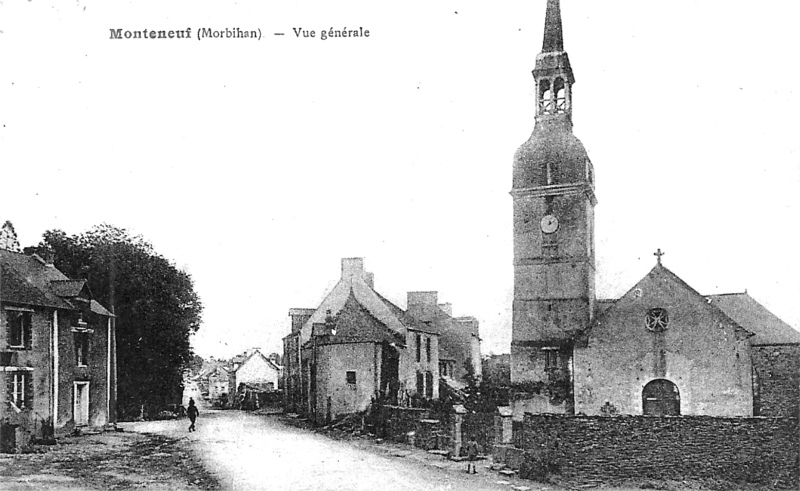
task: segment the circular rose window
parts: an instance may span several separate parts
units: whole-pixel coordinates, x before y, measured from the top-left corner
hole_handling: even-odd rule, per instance
[[[662,332],[666,330],[669,322],[667,311],[661,308],[655,308],[650,310],[649,310],[645,318],[645,321],[647,329],[654,332]]]

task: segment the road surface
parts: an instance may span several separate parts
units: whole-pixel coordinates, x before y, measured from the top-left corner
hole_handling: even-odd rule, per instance
[[[511,483],[497,484],[505,478],[479,465],[479,475],[466,475],[464,463],[456,463],[409,448],[392,444],[378,445],[366,440],[341,441],[288,425],[278,416],[253,414],[241,411],[215,411],[201,409],[196,432],[188,432],[188,420],[135,423],[135,430],[186,438],[186,443],[203,459],[205,466],[219,478],[225,490],[244,491],[284,489],[291,490],[364,490],[374,491],[437,490],[511,490]],[[534,489],[555,489],[525,481],[524,485]],[[516,485],[524,483],[512,478]]]

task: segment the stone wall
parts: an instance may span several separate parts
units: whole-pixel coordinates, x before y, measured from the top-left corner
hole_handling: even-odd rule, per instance
[[[776,487],[797,489],[800,458],[800,436],[797,418],[720,418],[699,416],[665,417],[622,416],[618,417],[545,415],[526,414],[522,426],[522,435],[514,437],[524,448],[526,461],[547,462],[553,471],[567,478],[608,480],[638,478],[664,479],[711,478],[739,482],[757,482]]]
[[[380,419],[378,425],[377,436],[397,442],[408,443],[413,443],[408,439],[408,434],[416,431],[417,422],[428,417],[429,411],[425,409],[397,407],[395,406],[382,406],[380,409]]]
[[[757,383],[754,405],[754,411],[761,416],[779,416],[798,417],[800,412],[800,345],[765,345],[752,347],[752,361]]]

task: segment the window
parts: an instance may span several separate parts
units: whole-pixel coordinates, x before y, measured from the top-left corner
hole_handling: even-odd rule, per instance
[[[669,322],[668,314],[666,310],[662,308],[655,308],[649,310],[645,317],[645,324],[647,329],[653,332],[662,332],[666,330]]]
[[[560,368],[559,350],[552,348],[544,348],[545,362],[545,369],[553,369]]]
[[[356,384],[356,372],[354,371],[347,371],[346,374],[346,380],[347,384],[354,385]]]
[[[540,82],[539,87],[539,114],[548,114],[553,112],[553,104],[551,98],[551,94],[550,81],[546,79]]]
[[[424,380],[424,376],[422,372],[417,372],[416,383],[417,394],[421,397],[424,393],[424,387],[425,389]]]
[[[433,398],[433,377],[432,373],[429,371],[425,373],[425,394],[427,398]]]
[[[15,405],[19,409],[28,408],[32,407],[33,401],[33,389],[32,372],[20,371],[18,372],[6,372],[7,384],[7,400]]]
[[[87,366],[88,362],[89,340],[88,333],[75,333],[75,342],[76,362],[77,366]]]
[[[566,90],[564,80],[561,78],[556,78],[553,88],[556,97],[555,104],[555,112],[560,113],[565,113],[567,108],[566,99]]]
[[[421,349],[422,339],[420,334],[416,334],[416,361],[419,362],[421,361]]]
[[[6,314],[8,330],[7,341],[10,348],[25,349],[31,349],[31,312],[18,311],[14,310],[7,310]]]
[[[428,338],[426,338],[426,358],[428,363],[432,362],[431,361],[431,340],[428,336]]]

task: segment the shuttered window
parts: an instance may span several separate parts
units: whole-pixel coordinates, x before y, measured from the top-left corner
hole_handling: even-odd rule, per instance
[[[11,310],[6,311],[7,323],[7,341],[10,348],[25,349],[31,349],[31,312],[25,312]]]
[[[33,378],[31,372],[23,371],[6,373],[7,387],[7,400],[20,409],[28,408],[32,407],[33,401]]]

